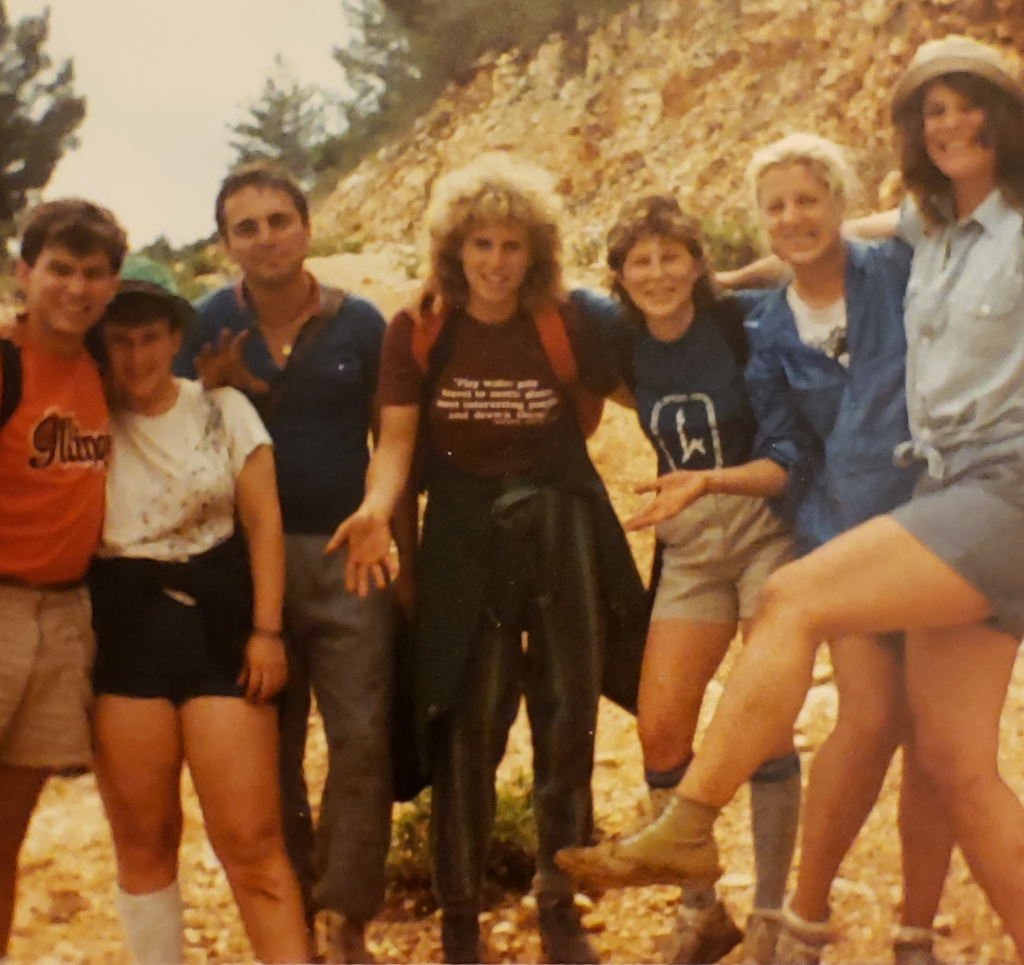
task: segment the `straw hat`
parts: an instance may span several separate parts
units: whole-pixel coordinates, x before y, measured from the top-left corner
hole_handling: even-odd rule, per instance
[[[980,77],[996,85],[1024,105],[1024,88],[1021,83],[1019,67],[1006,50],[992,46],[962,35],[949,35],[943,38],[924,42],[916,51],[905,73],[898,84],[893,99],[892,110],[895,115],[923,85],[941,76],[953,73],[965,73]]]

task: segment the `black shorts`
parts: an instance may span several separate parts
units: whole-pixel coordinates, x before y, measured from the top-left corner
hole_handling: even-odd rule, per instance
[[[241,668],[241,660],[229,650],[212,645],[198,607],[173,598],[164,591],[148,595],[146,606],[140,608],[139,619],[132,632],[113,632],[97,633],[97,649],[93,675],[93,685],[96,695],[109,694],[139,698],[163,698],[178,706],[195,697],[206,696],[244,697],[244,690],[235,682]]]

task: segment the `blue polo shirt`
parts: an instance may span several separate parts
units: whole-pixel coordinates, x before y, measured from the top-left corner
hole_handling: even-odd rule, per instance
[[[291,361],[298,369],[289,372],[287,387],[266,425],[273,441],[284,529],[287,534],[330,534],[363,500],[365,474],[369,459],[368,437],[386,320],[371,302],[350,294],[319,334],[312,349]],[[243,352],[243,361],[254,376],[272,385],[283,372],[275,363],[248,306],[234,286],[224,287],[197,305],[198,317],[186,334],[181,353],[175,363],[175,374],[195,379],[194,359],[203,346],[216,340],[224,328],[233,334],[250,331]]]

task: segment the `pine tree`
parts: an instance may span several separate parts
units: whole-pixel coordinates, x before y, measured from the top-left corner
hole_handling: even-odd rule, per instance
[[[14,233],[14,218],[26,205],[29,193],[45,187],[64,152],[78,145],[74,132],[85,116],[87,102],[74,91],[73,61],[67,60],[55,67],[44,49],[49,34],[49,9],[39,15],[26,17],[13,24],[8,20],[4,2],[0,0],[0,241]]]
[[[248,106],[248,119],[228,127],[236,138],[229,143],[236,153],[236,164],[267,158],[279,162],[306,186],[310,186],[316,174],[331,162],[327,149],[334,136],[341,109],[327,94],[315,86],[300,84],[281,54],[276,57],[274,72],[266,79],[261,96]]]

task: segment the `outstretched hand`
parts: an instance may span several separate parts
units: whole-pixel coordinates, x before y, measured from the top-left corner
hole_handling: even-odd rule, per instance
[[[221,330],[220,334],[216,341],[205,344],[195,359],[194,364],[198,377],[206,390],[228,385],[253,395],[260,395],[266,393],[270,387],[265,381],[254,376],[247,368],[242,357],[244,345],[249,335],[249,330],[244,330],[233,336],[227,328]]]
[[[345,568],[345,580],[347,589],[365,598],[370,592],[371,581],[377,588],[382,589],[388,584],[387,562],[391,545],[391,533],[388,519],[382,519],[362,507],[341,523],[325,547],[325,553],[334,552],[347,542],[348,550]]]
[[[708,478],[706,472],[680,470],[660,477],[652,482],[639,485],[634,490],[639,493],[653,492],[656,496],[643,510],[626,521],[623,527],[629,531],[636,530],[651,526],[671,517],[692,504],[708,492],[707,485]]]

